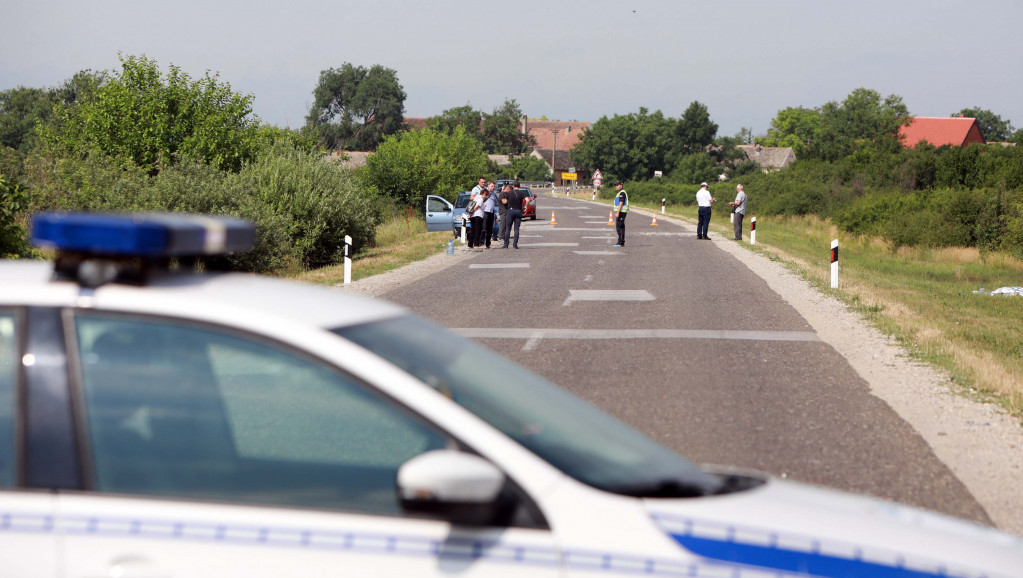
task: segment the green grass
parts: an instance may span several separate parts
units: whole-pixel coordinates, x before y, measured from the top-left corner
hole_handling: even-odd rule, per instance
[[[409,263],[427,258],[443,251],[452,235],[451,231],[427,232],[425,221],[421,215],[417,217],[409,214],[398,214],[389,218],[377,227],[376,236],[376,245],[361,251],[354,255],[352,261],[352,280],[354,281],[399,268]],[[327,285],[335,285],[343,283],[343,264],[299,273],[293,277],[303,281]]]
[[[815,217],[774,217],[758,217],[756,252],[785,263],[822,292],[831,294],[846,302],[880,330],[898,340],[917,359],[947,370],[964,394],[1000,404],[1018,418],[1023,418],[1023,298],[973,294],[983,285],[988,292],[1003,286],[1023,286],[1023,262],[1001,253],[983,253],[974,248],[896,248],[879,238],[866,238],[840,233],[833,224]],[[838,238],[840,250],[839,290],[830,289],[830,243]],[[711,229],[724,237],[732,235],[726,212],[718,209]],[[695,221],[694,207],[671,208],[668,213]]]

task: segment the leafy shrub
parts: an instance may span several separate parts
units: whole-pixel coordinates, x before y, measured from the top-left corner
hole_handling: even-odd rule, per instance
[[[25,218],[29,200],[27,192],[16,182],[9,182],[0,172],[0,258],[20,257],[28,254],[29,250],[22,224]]]

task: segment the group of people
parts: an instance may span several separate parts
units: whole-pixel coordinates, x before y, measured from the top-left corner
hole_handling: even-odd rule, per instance
[[[707,182],[702,182],[699,190],[696,194],[698,209],[697,239],[709,240],[708,230],[711,217],[712,205],[717,200],[710,194]],[[741,184],[736,186],[737,194],[736,199],[728,204],[733,207],[733,215],[734,240],[742,241],[742,224],[746,211],[747,197]]]
[[[519,232],[523,214],[522,209],[523,200],[527,198],[527,193],[521,190],[517,181],[504,186],[501,191],[496,192],[496,183],[481,176],[470,194],[470,203],[466,212],[470,225],[467,234],[467,243],[469,250],[482,251],[491,247],[491,241],[503,240],[503,248],[508,248],[510,240],[513,248],[518,250]],[[494,229],[495,219],[500,222],[499,230]]]
[[[698,209],[697,240],[709,240],[708,232],[713,204],[717,200],[710,194],[707,182],[702,182],[696,194]],[[629,210],[628,196],[623,187],[623,182],[619,180],[616,184],[616,195],[614,199],[615,215],[615,224],[618,237],[615,247],[625,247],[625,220]],[[747,197],[741,184],[736,186],[737,194],[736,199],[728,204],[733,207],[733,214],[734,240],[742,241],[742,225],[746,210]]]

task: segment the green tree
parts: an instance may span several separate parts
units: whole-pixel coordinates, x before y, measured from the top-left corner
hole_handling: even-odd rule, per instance
[[[697,184],[704,181],[712,183],[718,181],[718,176],[722,173],[722,168],[716,165],[711,157],[703,153],[695,153],[681,158],[670,175],[671,180],[676,182],[690,184]]]
[[[637,180],[651,178],[655,170],[670,171],[669,155],[675,146],[676,120],[665,117],[659,110],[652,114],[643,106],[638,112],[627,115],[616,115],[611,118],[603,117],[587,128],[571,153],[575,165],[591,170],[600,169],[608,182],[614,179]]]
[[[532,155],[525,155],[512,158],[510,168],[504,171],[506,177],[513,178],[523,181],[535,182],[540,181],[549,181],[553,180],[553,175],[549,167],[545,161]]]
[[[28,204],[29,200],[27,192],[16,183],[9,183],[2,173],[0,173],[0,258],[18,257],[27,254],[29,250],[24,232],[19,223],[28,210]]]
[[[482,142],[481,129],[483,118],[483,112],[473,109],[471,105],[467,104],[445,110],[439,115],[429,117],[426,121],[427,127],[448,135],[453,135],[457,127],[462,127],[466,135]]]
[[[989,110],[974,107],[972,108],[965,108],[951,116],[957,116],[976,119],[981,132],[987,142],[1005,142],[1010,141],[1013,137],[1015,129],[1009,120],[1004,120],[998,115]]]
[[[707,107],[698,101],[693,101],[686,110],[675,127],[676,145],[675,154],[682,156],[703,152],[706,146],[714,142],[719,126],[711,120]]]
[[[808,144],[814,142],[821,130],[822,118],[820,111],[801,107],[789,107],[779,111],[772,121],[766,137],[755,139],[758,144],[771,147],[792,147],[798,159],[804,157]]]
[[[494,109],[492,113],[483,115],[481,130],[481,137],[484,148],[489,154],[522,154],[530,151],[535,145],[535,138],[522,132],[520,126],[520,121],[523,115],[521,109],[515,100],[505,100],[504,104]]]
[[[456,127],[452,135],[432,129],[404,132],[388,137],[378,148],[376,153],[367,159],[366,182],[400,205],[419,206],[428,194],[441,195],[453,201],[458,192],[482,175],[488,174],[488,159],[479,141],[466,134],[464,127]]]
[[[171,65],[166,75],[161,74],[156,62],[145,57],[121,57],[122,68],[95,90],[94,96],[74,105],[58,109],[57,123],[41,130],[42,137],[59,152],[81,154],[94,150],[142,168],[151,174],[175,163],[179,156],[188,156],[227,170],[237,170],[255,154],[258,143],[258,120],[252,113],[252,96],[234,93],[228,84],[208,72],[201,80],[193,80],[178,67]]]
[[[426,122],[427,126],[450,135],[454,133],[455,128],[461,126],[467,135],[479,140],[488,154],[506,154],[510,155],[527,153],[535,144],[534,136],[522,134],[520,129],[521,109],[515,100],[506,100],[502,105],[494,109],[493,113],[486,113],[473,109],[469,104],[445,110],[441,115],[428,118]]]
[[[89,99],[102,84],[105,77],[105,73],[95,73],[90,70],[82,70],[56,88],[45,89],[20,87],[0,92],[0,146],[6,146],[25,154],[34,149],[38,141],[36,129],[38,125],[47,125],[54,122],[54,108],[59,105],[71,106]]]
[[[841,104],[831,101],[821,107],[821,129],[807,150],[810,155],[827,160],[835,160],[849,155],[859,148],[870,147],[888,152],[896,152],[902,148],[897,136],[899,128],[908,123],[910,115],[900,96],[890,95],[884,98],[876,91],[864,88],[859,88],[852,91]]]
[[[47,121],[52,115],[55,102],[51,93],[43,89],[20,86],[16,88],[0,92],[0,145],[9,147],[26,154],[33,146],[34,129],[38,123]]]
[[[314,91],[314,103],[306,118],[306,130],[317,136],[325,147],[346,150],[373,151],[389,135],[395,134],[404,127],[404,102],[407,95],[398,81],[396,70],[377,65],[367,68],[346,63],[340,68],[321,71],[319,81]]]

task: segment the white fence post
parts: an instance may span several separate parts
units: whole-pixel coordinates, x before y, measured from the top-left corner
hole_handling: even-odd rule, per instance
[[[838,289],[838,270],[839,266],[838,261],[838,240],[836,239],[831,242],[831,289]]]
[[[344,239],[345,243],[344,252],[344,284],[348,284],[351,283],[351,268],[352,264],[351,255],[352,238],[350,236],[346,235]]]

